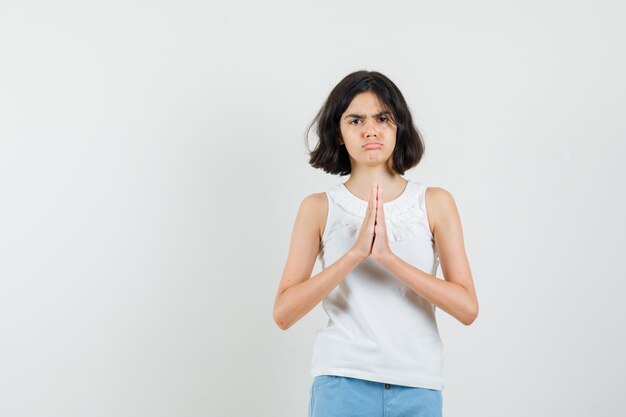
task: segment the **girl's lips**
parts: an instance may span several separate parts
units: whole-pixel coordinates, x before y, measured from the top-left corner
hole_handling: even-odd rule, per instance
[[[382,144],[376,143],[371,143],[364,145],[364,148],[367,149],[377,149],[382,147]]]

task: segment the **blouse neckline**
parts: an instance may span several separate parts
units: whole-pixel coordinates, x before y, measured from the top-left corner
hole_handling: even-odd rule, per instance
[[[414,184],[411,179],[406,179],[407,182],[404,189],[400,195],[393,200],[382,204],[384,208],[393,207],[402,203],[406,199],[409,194],[409,190]],[[368,201],[362,199],[358,197],[354,194],[346,187],[345,183],[341,183],[341,188],[350,199],[356,203],[360,204],[367,207]]]

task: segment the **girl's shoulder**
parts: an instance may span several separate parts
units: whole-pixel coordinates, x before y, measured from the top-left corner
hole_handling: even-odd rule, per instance
[[[437,186],[428,186],[425,191],[424,196],[424,201],[428,215],[431,231],[432,233],[436,227],[437,223],[444,221],[449,221],[451,216],[455,217],[458,216],[458,209],[454,198],[450,192],[444,188]]]
[[[306,196],[302,200],[299,211],[309,224],[315,224],[319,232],[320,239],[323,236],[329,204],[327,194],[324,190],[323,192],[313,193]]]

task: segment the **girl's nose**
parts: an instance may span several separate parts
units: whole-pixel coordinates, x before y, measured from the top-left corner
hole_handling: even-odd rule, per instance
[[[366,122],[364,130],[366,135],[366,136],[375,135],[376,135],[377,131],[377,130],[376,126],[374,122]]]

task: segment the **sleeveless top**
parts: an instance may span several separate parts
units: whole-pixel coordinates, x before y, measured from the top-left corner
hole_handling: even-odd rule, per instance
[[[436,320],[434,305],[419,295],[369,256],[355,267],[321,302],[329,319],[326,327],[318,330],[315,335],[310,375],[336,375],[407,386],[443,390],[443,347]],[[426,184],[407,179],[406,187],[399,197],[384,204],[385,217],[389,246],[393,253],[408,263],[434,276],[440,263],[428,221],[425,202]],[[344,255],[355,244],[369,203],[353,195],[342,182],[327,188],[328,212],[318,258],[323,270]]]

